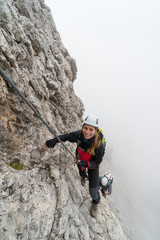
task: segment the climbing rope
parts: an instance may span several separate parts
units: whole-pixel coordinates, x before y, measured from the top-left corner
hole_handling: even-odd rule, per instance
[[[76,163],[77,160],[73,154],[71,152],[65,145],[58,136],[50,127],[41,116],[33,106],[26,98],[19,90],[15,84],[13,82],[1,68],[0,66],[0,73],[1,75],[4,79],[8,83],[15,89],[18,94],[25,102],[34,112],[36,116],[40,119],[47,128],[51,134],[53,134],[57,139],[70,154],[74,159]]]

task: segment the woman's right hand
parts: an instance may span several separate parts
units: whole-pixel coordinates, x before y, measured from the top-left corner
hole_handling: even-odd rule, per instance
[[[48,148],[53,149],[54,147],[57,143],[58,142],[57,138],[53,138],[53,139],[48,140],[44,143],[42,147],[44,149],[42,150],[47,150]]]
[[[44,150],[47,150],[48,148],[46,144],[46,142],[44,142],[42,146],[43,151]]]

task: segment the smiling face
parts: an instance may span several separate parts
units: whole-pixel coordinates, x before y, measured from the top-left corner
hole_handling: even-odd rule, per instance
[[[82,130],[83,136],[84,134],[85,139],[87,139],[87,140],[91,138],[95,135],[96,131],[95,127],[94,127],[90,125],[84,124]]]

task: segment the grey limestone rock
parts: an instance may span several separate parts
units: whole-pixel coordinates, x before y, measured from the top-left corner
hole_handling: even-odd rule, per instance
[[[125,239],[121,226],[109,207],[106,201],[102,199],[99,209],[99,216],[95,219],[90,216],[91,199],[88,193],[88,189],[81,186],[77,168],[74,165],[74,160],[59,143],[53,151],[42,151],[41,146],[45,140],[53,137],[42,123],[33,112],[7,83],[0,75],[0,240],[58,240],[62,239],[69,240],[74,240],[78,239],[87,240]],[[57,134],[73,131],[81,128],[82,119],[84,108],[82,101],[75,95],[73,87],[73,82],[76,78],[77,69],[75,60],[70,56],[66,48],[64,47],[52,17],[50,9],[46,6],[43,0],[0,0],[0,66],[13,81],[20,90]],[[75,148],[75,144],[66,143],[66,145],[74,154]],[[10,167],[10,164],[17,164],[15,168]]]

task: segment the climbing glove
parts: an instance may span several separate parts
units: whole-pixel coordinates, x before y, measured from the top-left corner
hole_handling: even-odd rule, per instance
[[[81,167],[79,168],[84,167],[88,167],[88,162],[87,162],[83,160],[80,160],[82,161],[78,163],[78,167]]]
[[[53,148],[56,144],[58,142],[57,138],[54,138],[46,141],[46,146],[49,148]]]

